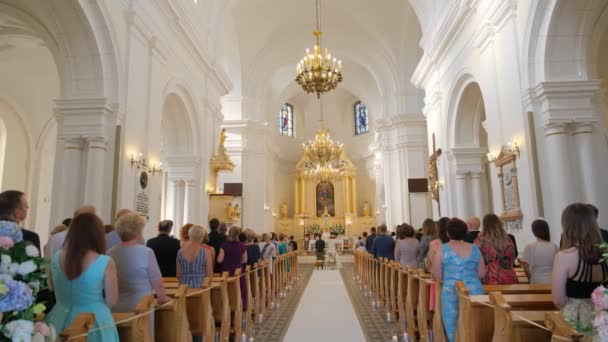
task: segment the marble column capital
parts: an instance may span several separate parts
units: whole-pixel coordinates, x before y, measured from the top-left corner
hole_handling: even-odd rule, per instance
[[[94,149],[106,150],[107,148],[107,142],[105,138],[100,137],[97,137],[93,138],[89,138],[85,139],[87,143],[87,146],[89,150]]]
[[[471,171],[470,174],[472,179],[479,179],[483,176],[484,172],[482,171]]]
[[[83,140],[79,138],[70,138],[66,139],[62,139],[62,140],[64,144],[64,149],[67,150],[82,150],[83,146]]]
[[[566,134],[565,133],[567,128],[567,124],[563,122],[554,122],[556,123],[551,123],[544,125],[544,128],[545,136],[562,135]]]
[[[593,132],[593,123],[589,122],[578,122],[572,124],[573,131],[572,132],[573,135],[586,134],[592,134]]]

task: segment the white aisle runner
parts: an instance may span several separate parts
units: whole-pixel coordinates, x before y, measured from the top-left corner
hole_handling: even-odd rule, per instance
[[[357,317],[340,274],[338,270],[315,270],[305,290],[285,337],[284,342],[338,342],[342,341],[355,342],[365,342],[365,338]]]

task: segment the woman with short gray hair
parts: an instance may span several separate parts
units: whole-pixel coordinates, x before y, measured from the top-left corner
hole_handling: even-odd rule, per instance
[[[162,281],[162,277],[154,252],[149,248],[139,243],[143,238],[143,229],[145,225],[144,219],[136,213],[129,213],[120,217],[115,225],[115,229],[122,242],[118,245],[110,249],[107,253],[113,259],[116,264],[118,277],[119,297],[118,303],[112,309],[113,312],[133,312],[143,297],[152,294],[154,290],[157,296],[157,300],[161,305],[169,300],[165,293]],[[153,322],[150,324],[152,333],[154,325]]]

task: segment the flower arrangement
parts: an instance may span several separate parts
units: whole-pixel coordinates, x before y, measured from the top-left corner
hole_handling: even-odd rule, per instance
[[[316,234],[321,234],[321,228],[319,224],[311,224],[307,226],[306,229],[307,234],[313,234],[318,235]]]
[[[0,221],[0,341],[10,340],[15,341],[30,341],[34,335],[48,336],[51,329],[44,322],[36,321],[44,311],[46,307],[41,303],[36,303],[35,299],[39,292],[47,287],[46,271],[47,263],[40,255],[38,249],[29,242],[23,240],[21,230],[16,223],[8,221]]]
[[[344,235],[345,231],[345,227],[341,224],[338,223],[333,225],[330,228],[330,233],[339,236]]]

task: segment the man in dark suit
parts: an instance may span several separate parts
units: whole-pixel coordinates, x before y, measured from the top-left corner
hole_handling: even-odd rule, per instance
[[[365,245],[367,251],[370,252],[372,251],[373,241],[376,237],[376,229],[377,228],[373,227],[370,229],[370,233],[368,236],[366,240]]]
[[[26,219],[29,207],[28,202],[23,192],[15,190],[8,190],[0,193],[0,219],[14,222],[19,224]],[[38,234],[32,231],[22,228],[21,228],[24,240],[29,241],[40,250],[40,240]]]
[[[468,243],[474,243],[474,242],[478,235],[480,231],[481,222],[479,218],[477,217],[470,217],[467,221],[468,231],[465,236],[463,240]]]
[[[210,231],[209,236],[209,240],[208,245],[214,248],[216,257],[218,256],[221,245],[225,242],[226,238],[226,234],[221,232],[219,229],[220,225],[220,221],[216,218],[212,218],[209,222]],[[214,260],[214,270],[219,270],[219,263],[217,263],[217,260]]]
[[[176,260],[178,252],[180,248],[179,240],[169,235],[173,226],[173,222],[169,220],[164,220],[159,223],[158,228],[159,233],[157,237],[149,239],[147,242],[147,246],[153,250],[160,270],[163,277],[176,277]]]
[[[292,251],[296,251],[298,250],[298,246],[297,242],[294,238],[294,236],[290,236],[289,239],[292,249]]]
[[[391,236],[387,233],[387,229],[386,225],[381,225],[379,228],[380,231],[378,236],[373,240],[372,253],[376,259],[381,257],[386,258],[390,260],[394,260],[394,248],[395,242]]]

